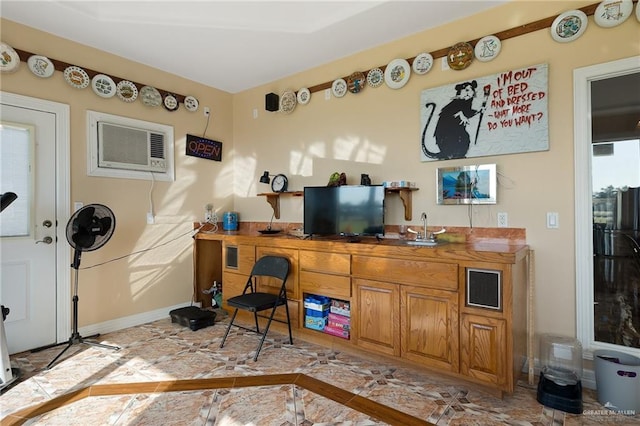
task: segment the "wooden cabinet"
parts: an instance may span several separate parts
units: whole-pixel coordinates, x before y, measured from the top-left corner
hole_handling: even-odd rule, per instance
[[[457,372],[459,364],[458,317],[458,292],[402,285],[400,286],[401,302],[401,354],[403,358],[418,362],[445,370]]]
[[[494,385],[503,389],[507,382],[506,358],[508,350],[505,328],[505,320],[477,315],[463,314],[461,322],[461,366],[460,373],[483,382]]]
[[[386,242],[351,244],[333,241],[313,241],[274,237],[210,234],[200,234],[196,238],[194,253],[196,285],[208,289],[212,280],[222,276],[223,290],[223,306],[228,298],[241,293],[256,259],[266,255],[286,256],[291,262],[291,270],[287,282],[287,292],[294,336],[329,345],[352,345],[360,349],[400,358],[437,370],[449,372],[501,392],[512,393],[528,354],[527,301],[528,246],[495,245],[495,249],[487,249],[487,245],[449,244],[434,248],[401,246]],[[315,294],[350,302],[351,339],[347,340],[304,327],[304,294]],[[262,279],[257,286],[262,291],[279,291],[279,284]],[[278,309],[276,318],[283,321],[285,313],[283,309]],[[246,316],[247,325],[252,325],[253,317]],[[273,324],[281,333],[283,324]]]
[[[399,285],[363,279],[353,279],[354,293],[354,304],[358,309],[352,308],[352,334],[355,341],[358,346],[374,351],[389,355],[400,356],[399,309]]]

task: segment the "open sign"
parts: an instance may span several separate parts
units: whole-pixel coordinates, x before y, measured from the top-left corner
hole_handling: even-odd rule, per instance
[[[221,161],[222,147],[222,142],[212,140],[202,137],[187,134],[186,147],[186,155],[217,161]]]

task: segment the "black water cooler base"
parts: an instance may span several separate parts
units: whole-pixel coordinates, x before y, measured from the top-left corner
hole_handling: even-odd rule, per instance
[[[561,410],[568,413],[578,414],[582,414],[583,410],[582,391],[581,381],[574,385],[561,386],[549,379],[546,379],[541,371],[537,391],[537,401],[545,406],[552,408]]]

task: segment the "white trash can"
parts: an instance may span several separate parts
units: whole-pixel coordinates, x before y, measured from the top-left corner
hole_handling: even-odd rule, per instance
[[[640,414],[640,358],[627,354],[610,350],[596,350],[594,353],[596,382],[598,401],[606,407],[616,411],[635,411],[635,414]]]

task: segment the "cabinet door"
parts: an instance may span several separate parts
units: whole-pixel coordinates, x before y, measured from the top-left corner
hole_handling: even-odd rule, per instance
[[[457,372],[459,367],[458,312],[458,296],[457,292],[406,286],[401,286],[401,331],[402,357],[407,359],[450,371]]]
[[[505,328],[505,320],[474,315],[464,314],[462,318],[461,339],[461,373],[492,385],[498,385],[501,389],[511,392],[512,390],[506,389],[506,358],[507,346]]]
[[[389,355],[400,356],[399,309],[399,289],[398,285],[369,280],[353,279],[356,310],[352,309],[352,329],[355,342],[361,347]]]

